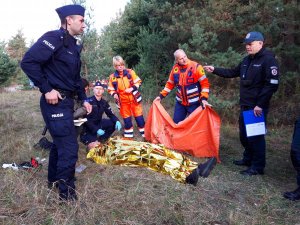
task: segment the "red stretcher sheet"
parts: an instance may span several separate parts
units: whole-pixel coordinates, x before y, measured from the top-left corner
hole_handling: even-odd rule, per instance
[[[199,107],[184,120],[176,124],[161,104],[160,101],[154,101],[150,109],[145,126],[145,139],[150,142],[162,144],[169,148],[188,153],[196,157],[217,157],[219,162],[219,152],[220,132],[221,120],[217,113],[209,107],[206,107],[203,111],[202,107]]]

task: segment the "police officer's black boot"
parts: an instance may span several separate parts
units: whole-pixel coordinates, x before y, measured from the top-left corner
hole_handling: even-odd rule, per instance
[[[240,174],[247,176],[259,175],[263,175],[264,173],[263,169],[257,169],[249,167],[248,169],[241,171],[240,170]]]
[[[72,188],[69,187],[67,192],[61,192],[59,193],[59,197],[61,201],[69,201],[67,202],[77,201],[78,199],[76,193],[76,191]]]
[[[78,199],[76,194],[75,187],[74,185],[74,188],[68,185],[68,182],[64,180],[59,180],[59,199],[62,203],[72,201],[76,201]]]
[[[283,195],[283,197],[292,201],[300,200],[300,185],[296,190],[289,192],[285,192]]]

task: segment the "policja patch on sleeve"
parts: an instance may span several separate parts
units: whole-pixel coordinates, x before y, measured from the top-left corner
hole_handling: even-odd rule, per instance
[[[48,41],[47,40],[43,40],[42,43],[46,46],[50,48],[52,50],[56,49],[55,48],[55,46]]]

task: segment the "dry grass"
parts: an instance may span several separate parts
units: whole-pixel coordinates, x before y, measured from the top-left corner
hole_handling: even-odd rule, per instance
[[[222,163],[218,164],[210,177],[205,179],[200,179],[197,187],[182,184],[165,175],[153,172],[143,168],[132,168],[117,166],[106,166],[98,165],[85,159],[85,146],[80,145],[79,159],[78,164],[83,164],[88,167],[82,173],[76,174],[77,180],[76,184],[79,198],[78,202],[60,205],[57,199],[56,190],[50,191],[46,187],[47,175],[47,170],[46,166],[34,171],[15,171],[8,169],[0,169],[0,224],[75,224],[118,224],[122,225],[139,224],[202,224],[216,225],[243,224],[300,224],[300,202],[289,202],[281,196],[282,192],[293,189],[296,185],[295,176],[289,157],[289,150],[292,128],[288,127],[270,128],[267,136],[268,148],[267,166],[265,176],[245,177],[238,173],[240,169],[232,165],[232,160],[241,156],[237,125],[223,122],[220,152]],[[12,93],[0,93],[0,164],[7,163],[29,161],[30,157],[47,157],[48,152],[33,149],[33,144],[40,140],[43,124],[39,109],[39,91],[23,91]]]

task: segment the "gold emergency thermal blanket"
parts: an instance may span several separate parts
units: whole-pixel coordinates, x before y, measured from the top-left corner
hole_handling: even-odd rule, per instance
[[[100,146],[91,149],[87,155],[87,159],[90,159],[99,164],[103,164],[118,165],[134,167],[146,167],[150,169],[161,173],[170,175],[174,179],[184,183],[187,176],[198,166],[197,162],[192,161],[182,154],[171,150],[159,144],[154,144],[146,142],[142,142],[112,138],[104,145]]]
[[[184,120],[176,124],[161,104],[160,101],[154,101],[150,109],[145,126],[145,139],[150,142],[157,144],[158,143],[162,144],[167,147],[181,152],[185,152],[197,157],[216,157],[219,161],[219,148],[220,132],[221,120],[217,113],[209,107],[206,107],[203,111],[201,106],[199,107]]]

